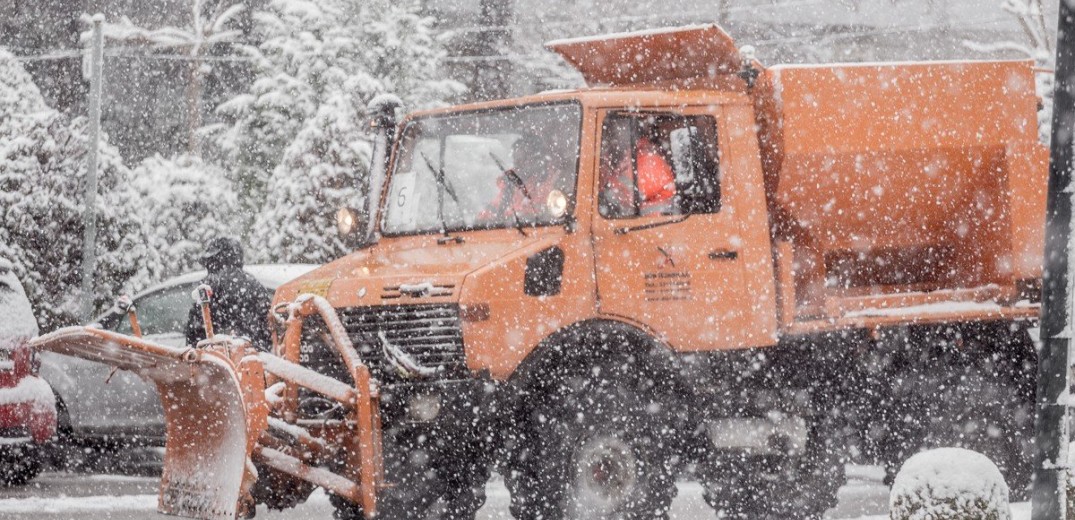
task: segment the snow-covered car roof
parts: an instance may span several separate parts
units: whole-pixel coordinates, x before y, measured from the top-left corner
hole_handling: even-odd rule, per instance
[[[28,340],[38,334],[37,322],[23,287],[14,273],[14,265],[8,260],[0,256],[0,348],[12,347],[17,342]]]
[[[319,264],[256,264],[244,266],[243,270],[250,274],[267,288],[275,289],[287,282],[317,268]],[[192,283],[202,280],[208,273],[204,270],[199,270],[174,277],[138,293],[134,298],[166,288]]]
[[[250,274],[268,289],[274,290],[285,283],[317,268],[320,264],[254,264],[244,266],[243,270]],[[204,278],[208,274],[204,269],[177,276],[137,293],[132,299],[136,300],[152,293],[177,286],[196,283]],[[110,309],[96,318],[95,322],[99,322],[107,316],[114,313],[114,309]]]

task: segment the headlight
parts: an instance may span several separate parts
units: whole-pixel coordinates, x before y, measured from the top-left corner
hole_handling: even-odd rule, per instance
[[[549,214],[554,218],[558,218],[562,217],[566,214],[568,203],[566,195],[558,190],[554,190],[549,193],[546,202],[546,207]]]
[[[337,211],[336,218],[338,231],[341,237],[346,237],[351,235],[356,230],[359,221],[358,216],[356,211],[350,208],[342,208]]]

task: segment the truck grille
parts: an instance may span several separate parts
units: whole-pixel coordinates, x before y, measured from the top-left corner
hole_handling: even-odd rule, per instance
[[[370,367],[374,377],[386,382],[399,380],[398,374],[387,365],[378,335],[383,333],[388,342],[397,347],[421,365],[428,368],[440,368],[440,379],[453,379],[463,376],[466,370],[458,304],[424,304],[420,305],[391,305],[337,309],[339,316],[352,342],[362,358]],[[336,352],[322,341],[308,335],[304,339],[300,361],[303,365],[326,375],[351,383]]]

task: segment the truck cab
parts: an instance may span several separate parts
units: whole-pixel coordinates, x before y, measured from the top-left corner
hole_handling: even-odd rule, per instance
[[[496,379],[507,379],[522,360],[548,336],[573,324],[600,319],[620,320],[647,331],[680,351],[759,346],[775,341],[776,307],[761,165],[754,132],[751,100],[744,93],[710,90],[673,92],[609,89],[557,93],[415,114],[403,121],[381,205],[377,242],[291,284],[294,294],[278,293],[278,299],[318,290],[339,308],[457,306],[459,331],[467,349],[450,354],[461,346],[415,350],[418,361],[464,363],[472,372],[488,371]],[[660,201],[647,200],[640,172],[646,160],[664,165],[666,177]],[[392,331],[386,331],[387,341],[418,341]],[[651,154],[639,160],[640,141],[647,141]]]

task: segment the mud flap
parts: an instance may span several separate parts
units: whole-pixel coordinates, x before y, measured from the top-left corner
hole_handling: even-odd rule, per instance
[[[259,360],[240,344],[221,343],[202,349],[168,347],[140,339],[93,328],[72,326],[38,338],[31,343],[32,348],[60,353],[133,371],[154,381],[159,391],[167,426],[167,442],[158,508],[161,513],[207,520],[234,519],[252,505],[248,491],[256,478],[249,460],[257,440],[266,427],[267,408],[264,402],[264,373]]]

